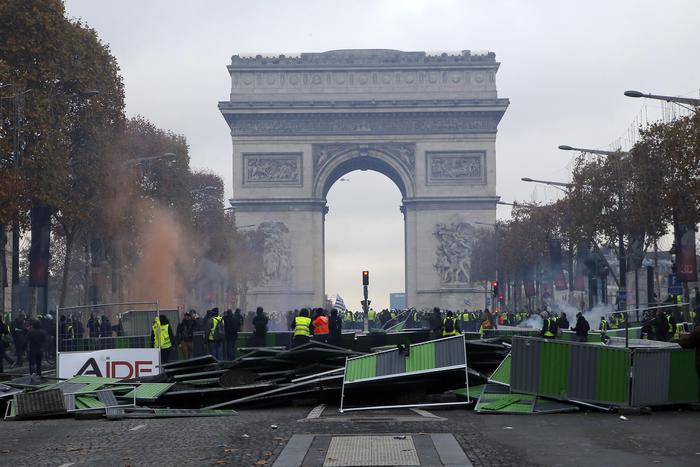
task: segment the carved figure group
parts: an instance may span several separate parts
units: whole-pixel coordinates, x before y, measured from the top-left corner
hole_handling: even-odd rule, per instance
[[[291,261],[291,249],[289,239],[289,230],[283,222],[262,222],[259,227],[260,231],[264,234],[263,255],[263,281],[265,284],[278,283],[288,283],[291,278],[291,272],[293,267]]]
[[[481,177],[481,160],[477,157],[445,157],[433,156],[430,161],[431,178],[447,178],[451,179],[466,178],[477,178]]]
[[[250,182],[295,182],[299,180],[298,158],[281,158],[277,157],[271,158],[256,157],[247,159],[247,169],[246,180]]]
[[[457,222],[448,224],[440,223],[436,225],[434,234],[437,238],[438,244],[436,251],[437,261],[434,266],[441,278],[441,282],[447,284],[466,284],[470,283],[469,269],[472,244],[471,243],[471,238],[474,232],[474,228],[471,224],[464,222]]]

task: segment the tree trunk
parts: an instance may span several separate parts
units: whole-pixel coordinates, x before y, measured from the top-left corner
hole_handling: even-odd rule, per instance
[[[59,301],[59,307],[62,308],[65,306],[65,302],[67,293],[69,272],[72,260],[73,249],[74,241],[74,233],[66,233],[66,247],[63,268],[61,286]]]
[[[84,257],[84,300],[83,304],[87,305],[89,303],[90,293],[90,252],[89,241],[86,239],[84,251],[85,256]]]

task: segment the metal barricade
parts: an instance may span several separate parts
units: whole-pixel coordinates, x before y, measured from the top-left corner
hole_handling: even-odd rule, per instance
[[[150,302],[130,302],[86,305],[60,308],[56,308],[56,358],[57,376],[62,377],[70,377],[76,374],[90,374],[109,377],[117,377],[116,372],[129,376],[138,375],[140,371],[147,373],[156,373],[160,362],[158,344],[151,337],[151,331],[155,317],[163,314],[157,301]],[[173,327],[177,325],[177,309],[175,311]],[[139,310],[135,307],[148,308]]]

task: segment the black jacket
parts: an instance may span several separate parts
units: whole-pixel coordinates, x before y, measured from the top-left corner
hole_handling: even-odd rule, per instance
[[[576,335],[582,337],[587,337],[590,329],[590,326],[586,319],[582,315],[577,318],[576,326],[571,330],[575,331]]]
[[[334,335],[340,335],[342,332],[342,319],[338,316],[330,316],[329,319],[329,334]]]
[[[568,329],[570,325],[567,318],[565,317],[559,317],[557,320],[557,325],[559,329]]]
[[[264,315],[257,315],[256,313],[252,321],[254,328],[253,334],[257,336],[262,336],[266,335],[268,329],[267,328],[268,318]]]
[[[226,336],[233,336],[240,332],[241,327],[243,318],[240,314],[234,314],[224,316],[224,327]]]
[[[28,346],[30,354],[42,353],[44,345],[47,339],[46,333],[41,329],[34,329],[34,328],[28,332],[27,338]]]
[[[193,334],[196,328],[196,322],[191,319],[189,320],[184,320],[179,323],[177,329],[177,338],[178,342],[189,342],[193,341]]]

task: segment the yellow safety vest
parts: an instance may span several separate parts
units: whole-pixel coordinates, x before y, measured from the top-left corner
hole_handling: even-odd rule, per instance
[[[212,328],[210,331],[208,338],[209,341],[213,341],[216,340],[216,335],[217,329],[221,322],[223,318],[219,316],[214,316],[212,322],[213,320]]]
[[[171,348],[172,344],[170,340],[168,328],[169,328],[169,324],[162,325],[158,322],[155,322],[152,328],[154,336],[154,342],[153,347],[156,348],[166,349]]]
[[[607,320],[603,319],[600,324],[599,330],[604,331],[608,330]]]
[[[310,329],[311,319],[307,317],[299,316],[295,318],[294,336],[310,336]]]
[[[448,317],[443,320],[443,329],[442,336],[444,337],[457,335],[460,333],[459,332],[456,327],[456,321],[454,318]],[[446,332],[446,324],[448,320],[452,321],[453,330],[448,332],[447,330]]]
[[[549,318],[547,318],[546,321],[546,329],[544,333],[544,337],[554,337],[554,335],[551,331],[551,321],[553,321]]]
[[[345,312],[343,316],[343,320],[346,321],[353,321],[353,318],[352,313],[348,312]]]
[[[368,312],[368,319],[370,320],[374,320],[376,316],[376,312],[372,309],[371,308]]]

